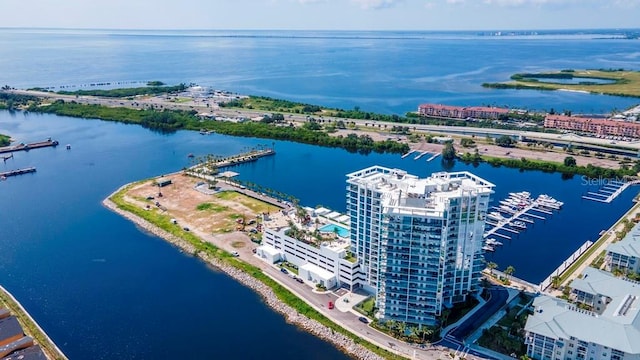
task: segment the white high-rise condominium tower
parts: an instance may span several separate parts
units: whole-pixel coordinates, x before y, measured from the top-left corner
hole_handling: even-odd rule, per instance
[[[347,210],[351,223],[351,246],[365,275],[365,288],[376,295],[376,303],[384,320],[394,320],[417,325],[435,325],[444,307],[463,301],[472,292],[478,290],[483,264],[483,237],[486,213],[494,185],[468,172],[436,173],[427,178],[419,178],[401,170],[374,166],[347,175]]]

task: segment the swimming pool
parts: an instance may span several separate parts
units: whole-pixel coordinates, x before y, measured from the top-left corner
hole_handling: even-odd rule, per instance
[[[320,230],[318,231],[331,233],[336,232],[337,232],[338,236],[345,238],[349,238],[350,233],[349,230],[343,227],[337,225],[331,224],[327,224],[318,229]]]

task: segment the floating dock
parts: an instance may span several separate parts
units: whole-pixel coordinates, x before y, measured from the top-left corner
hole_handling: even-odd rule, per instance
[[[402,160],[403,159],[409,156],[413,153],[417,151],[418,150],[410,150],[409,152],[401,156]]]
[[[45,147],[53,147],[58,146],[59,142],[50,138],[42,142],[27,143],[29,144],[22,143],[17,145],[2,147],[0,149],[0,153],[6,153],[18,151],[27,151],[33,149]]]
[[[423,156],[427,154],[429,154],[429,152],[427,151],[423,151],[425,152],[422,152],[415,157],[414,160],[418,160],[419,159]]]
[[[0,172],[0,179],[3,179],[11,176],[15,176],[30,173],[36,172],[36,168],[34,167],[30,167],[28,168],[18,169],[5,172]]]
[[[441,154],[439,153],[437,153],[435,154],[428,159],[427,158],[427,162],[429,162],[433,160]]]
[[[601,188],[596,192],[587,192],[587,194],[582,196],[582,199],[599,202],[605,203],[609,203],[612,201],[629,187],[633,185],[640,184],[640,180],[631,180],[629,181],[612,181],[608,183]]]
[[[563,203],[552,198],[546,195],[540,195],[537,199],[530,198],[530,194],[525,191],[520,193],[512,193],[507,199],[500,201],[503,205],[490,207],[496,211],[486,215],[491,221],[485,220],[486,224],[490,227],[484,234],[484,239],[493,236],[497,236],[507,239],[511,239],[511,236],[500,233],[500,230],[513,234],[518,234],[522,231],[526,230],[528,224],[535,224],[534,219],[545,220],[545,217],[532,212],[534,211],[548,215],[552,215],[554,210],[558,210],[562,207]]]

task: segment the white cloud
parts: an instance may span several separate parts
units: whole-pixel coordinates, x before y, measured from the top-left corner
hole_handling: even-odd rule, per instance
[[[403,0],[352,0],[352,2],[359,4],[361,8],[366,9],[377,9],[393,7],[394,6],[401,2]]]

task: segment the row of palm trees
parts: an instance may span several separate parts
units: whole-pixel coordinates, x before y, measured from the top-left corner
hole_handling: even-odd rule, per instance
[[[510,265],[502,272],[505,272],[503,273],[509,277],[511,277],[515,272],[515,267],[514,267]],[[493,275],[493,270],[497,268],[499,266],[494,262],[488,262],[487,264],[487,268],[490,270],[490,274]]]
[[[382,330],[387,332],[394,337],[412,343],[421,343],[433,341],[439,333],[437,328],[429,326],[423,326],[419,327],[414,325],[408,325],[407,323],[390,319],[382,322],[378,322],[378,327]]]

